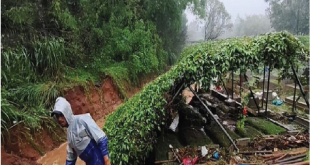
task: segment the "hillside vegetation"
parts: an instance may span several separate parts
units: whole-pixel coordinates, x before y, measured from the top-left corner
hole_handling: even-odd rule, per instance
[[[1,115],[1,129],[4,134],[15,123],[23,122],[28,129],[39,129],[42,122],[54,123],[50,119],[42,120],[48,116],[56,97],[63,94],[64,89],[70,88],[76,85],[82,85],[87,89],[89,85],[100,82],[107,75],[112,77],[125,99],[126,97],[124,82],[134,85],[138,85],[143,77],[150,74],[159,74],[175,62],[184,42],[184,34],[182,37],[182,13],[186,6],[192,0],[174,0],[170,1],[162,0],[131,0],[127,1],[117,0],[102,1],[98,0],[41,0],[37,1],[25,0],[2,1],[1,10],[2,26],[1,79],[2,108]]]

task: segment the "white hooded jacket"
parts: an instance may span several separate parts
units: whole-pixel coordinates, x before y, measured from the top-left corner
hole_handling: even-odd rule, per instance
[[[72,161],[76,159],[84,150],[92,139],[98,144],[101,139],[106,136],[104,132],[100,129],[90,115],[91,114],[73,115],[70,103],[64,98],[59,96],[56,100],[56,102],[53,110],[52,115],[57,111],[62,113],[66,119],[67,123],[68,123],[67,134],[68,145],[67,146],[67,159],[68,161]]]

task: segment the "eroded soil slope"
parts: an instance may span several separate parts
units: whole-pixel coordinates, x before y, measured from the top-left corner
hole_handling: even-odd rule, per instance
[[[57,147],[63,148],[64,144],[62,144],[66,139],[65,130],[56,130],[58,137],[55,137],[55,133],[50,133],[46,127],[42,126],[43,129],[31,133],[35,137],[32,139],[26,139],[27,135],[24,130],[23,124],[22,123],[10,129],[10,138],[5,137],[1,147],[1,165],[35,165],[40,164],[36,162],[41,156]],[[98,125],[103,126],[101,119],[106,115],[114,111],[122,102],[121,98],[119,97],[119,93],[115,87],[111,78],[107,78],[103,83],[100,88],[93,86],[86,90],[81,86],[78,86],[65,92],[64,96],[70,103],[74,114],[79,114],[90,113],[92,117],[96,120]],[[67,154],[60,152],[54,157],[64,156]],[[53,161],[52,160],[53,164],[58,162]],[[43,162],[42,164],[48,164]]]

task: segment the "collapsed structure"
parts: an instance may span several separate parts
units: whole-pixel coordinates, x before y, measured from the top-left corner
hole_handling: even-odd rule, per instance
[[[105,125],[104,130],[107,134],[110,140],[109,146],[111,159],[113,164],[139,164],[143,163],[153,150],[156,145],[158,136],[162,130],[168,128],[172,120],[171,115],[173,110],[171,106],[175,104],[175,99],[186,86],[192,91],[200,103],[204,110],[203,115],[215,122],[220,128],[233,145],[238,153],[238,147],[208,106],[190,85],[196,83],[199,88],[207,91],[212,83],[212,79],[217,77],[222,78],[229,72],[238,72],[242,75],[249,71],[257,71],[260,64],[264,65],[268,65],[270,70],[276,68],[281,69],[280,75],[286,76],[290,75],[289,70],[291,68],[297,81],[299,81],[294,69],[296,65],[302,61],[308,60],[308,56],[299,40],[292,35],[285,32],[276,33],[263,35],[252,38],[245,38],[231,39],[205,43],[186,48],[181,55],[180,61],[165,74],[159,77],[154,81],[146,86],[143,90],[118,108],[114,113],[109,116]],[[235,101],[230,103],[240,106],[235,108],[236,112],[243,108],[244,103],[242,101],[238,105]],[[309,104],[303,91],[302,93],[309,107]],[[267,108],[265,108],[265,112],[267,119]],[[266,89],[269,91],[269,84]],[[300,85],[301,92],[303,87]],[[266,99],[268,101],[268,94]]]

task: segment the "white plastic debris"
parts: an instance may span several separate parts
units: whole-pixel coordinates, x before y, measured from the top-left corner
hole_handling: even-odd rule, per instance
[[[203,147],[202,145],[201,150],[202,157],[204,157],[208,154],[208,150],[204,145]]]
[[[295,141],[297,139],[293,136],[291,136],[287,139],[290,141]]]
[[[175,118],[174,117],[173,121],[169,127],[169,129],[170,129],[174,132],[175,132],[177,127],[179,123],[179,114],[177,114]]]
[[[172,148],[174,147],[170,144],[169,143],[169,148],[173,149]]]
[[[278,98],[277,97],[277,93],[276,92],[272,92],[272,99]]]
[[[236,156],[235,158],[237,162],[239,162],[243,160],[239,157],[241,156]]]
[[[264,92],[256,92],[254,95],[255,99],[256,98],[262,99],[263,93]]]
[[[229,99],[228,97],[227,102],[232,102],[233,101],[230,97]]]
[[[199,130],[205,135],[206,135],[205,131],[204,130],[204,126],[201,126],[203,127]]]

